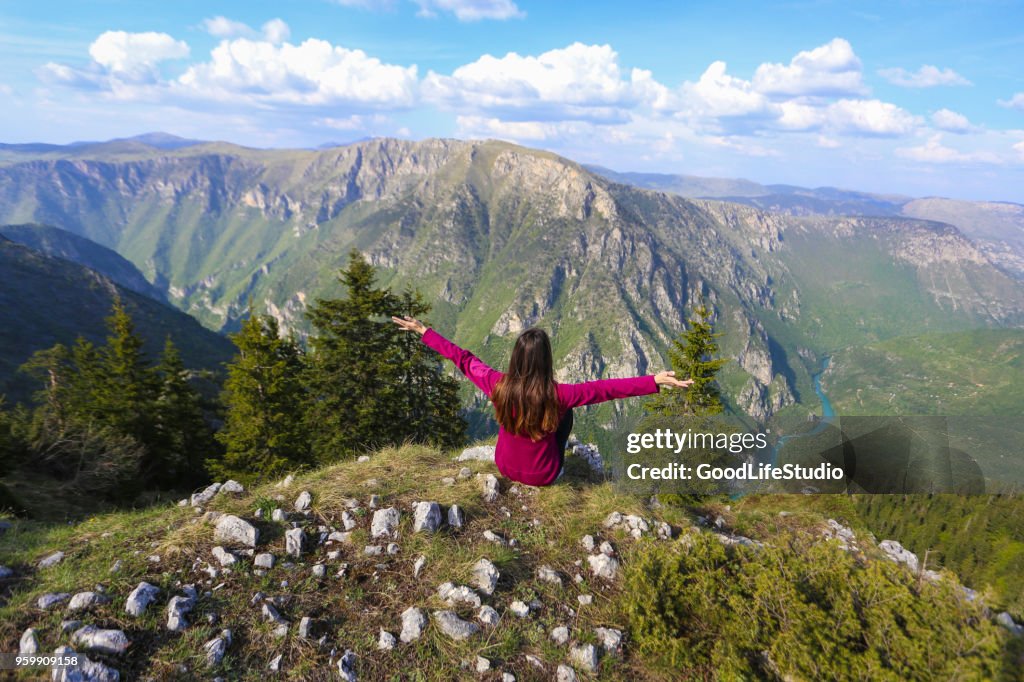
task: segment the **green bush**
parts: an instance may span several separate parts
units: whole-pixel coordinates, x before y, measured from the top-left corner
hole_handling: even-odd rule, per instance
[[[764,549],[727,548],[707,534],[693,534],[679,543],[646,543],[628,567],[623,602],[641,658],[657,667],[685,678],[728,679],[890,680],[991,679],[1013,676],[1002,647],[1006,635],[986,618],[981,606],[968,601],[950,581],[920,582],[901,566],[882,560],[859,560],[834,545],[795,535],[779,535]]]

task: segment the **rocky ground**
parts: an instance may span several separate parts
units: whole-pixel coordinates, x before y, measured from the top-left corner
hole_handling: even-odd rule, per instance
[[[213,485],[174,506],[108,515],[57,528],[10,520],[0,538],[0,650],[39,654],[78,652],[78,668],[24,671],[23,678],[51,676],[53,680],[216,679],[257,680],[269,675],[306,680],[458,679],[525,680],[623,679],[648,677],[641,662],[631,655],[628,623],[619,604],[623,569],[640,543],[689,541],[695,533],[709,533],[728,546],[758,547],[769,541],[763,509],[752,515],[719,503],[695,512],[625,497],[601,479],[599,453],[584,445],[567,462],[567,476],[557,485],[541,490],[512,484],[496,477],[492,448],[483,445],[456,456],[421,447],[394,449],[249,490],[234,481]],[[892,540],[876,544],[870,536],[819,514],[771,510],[771,523],[805,531],[857,554],[900,562],[927,580],[956,580],[920,566],[917,557]],[[992,617],[1017,635],[1022,629],[1007,613]],[[763,539],[738,534],[745,525],[762,529]],[[981,598],[963,587],[966,599]]]

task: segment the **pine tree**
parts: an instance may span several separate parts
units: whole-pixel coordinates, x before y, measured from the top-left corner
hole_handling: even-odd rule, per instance
[[[158,395],[155,406],[155,442],[151,464],[156,466],[162,480],[183,485],[198,485],[204,478],[203,467],[207,459],[215,458],[219,450],[213,432],[204,415],[202,398],[189,382],[189,374],[173,341],[168,337],[156,371],[159,381]]]
[[[143,339],[136,333],[134,323],[119,296],[114,299],[111,315],[107,319],[108,333],[107,342],[100,352],[100,368],[103,377],[83,377],[94,387],[93,396],[96,411],[102,423],[145,444],[153,443],[153,405],[157,391],[156,377],[143,352]]]
[[[222,399],[227,410],[225,424],[216,437],[226,447],[223,459],[208,460],[207,467],[216,476],[233,478],[249,483],[276,477],[291,469],[311,463],[310,449],[302,414],[304,400],[301,380],[305,363],[302,352],[294,337],[281,337],[276,319],[251,314],[239,331],[231,336],[239,351],[230,365]]]
[[[695,310],[689,321],[689,328],[671,345],[669,356],[672,368],[680,379],[691,379],[695,382],[686,390],[661,392],[644,406],[651,413],[669,416],[708,416],[722,413],[723,407],[716,375],[728,360],[715,357],[719,350],[717,340],[723,334],[714,332],[711,317],[711,311],[702,303]]]
[[[317,299],[306,314],[316,330],[310,342],[311,350],[307,383],[310,401],[307,414],[315,455],[322,461],[328,461],[393,441],[393,432],[402,416],[394,397],[398,369],[394,367],[392,351],[395,337],[391,322],[385,319],[397,308],[397,300],[389,290],[375,288],[374,269],[356,249],[349,253],[349,265],[338,276],[347,293],[345,299]]]

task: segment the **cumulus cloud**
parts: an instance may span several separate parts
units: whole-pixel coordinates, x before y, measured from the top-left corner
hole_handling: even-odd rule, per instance
[[[649,71],[633,69],[627,78],[619,66],[617,55],[609,45],[587,45],[575,43],[565,48],[556,49],[534,56],[522,56],[513,52],[499,58],[489,55],[455,69],[450,76],[429,72],[422,85],[425,99],[448,108],[486,112],[517,120],[542,120],[565,119],[610,121],[624,121],[628,110],[641,103],[652,103],[667,90],[653,80]]]
[[[899,156],[921,162],[933,164],[998,164],[1003,162],[998,155],[987,151],[965,152],[943,145],[941,134],[935,134],[929,138],[925,144],[914,147],[897,149],[895,153]]]
[[[432,17],[442,12],[453,14],[459,21],[468,22],[478,21],[486,19],[502,20],[525,17],[525,13],[516,4],[513,0],[414,0],[420,9],[418,15],[428,17]]]
[[[918,118],[894,104],[875,99],[842,99],[830,105],[827,109],[827,123],[830,128],[840,132],[865,134],[879,136],[897,136],[910,133],[919,122]]]
[[[691,107],[702,116],[713,117],[743,117],[756,116],[764,118],[774,116],[773,106],[765,96],[754,89],[750,82],[731,76],[726,72],[727,66],[725,62],[717,61],[712,63],[695,83],[684,83],[681,89],[683,107]]]
[[[932,125],[936,128],[947,132],[960,133],[965,133],[971,130],[973,127],[966,116],[948,109],[943,108],[933,113],[931,117]]]
[[[266,40],[273,44],[279,44],[287,40],[290,36],[290,28],[284,21],[279,18],[274,18],[262,25],[262,29],[263,35]]]
[[[760,65],[755,72],[752,83],[757,91],[770,96],[836,96],[865,94],[866,90],[862,82],[862,65],[849,42],[842,38],[835,38],[828,43],[810,50],[800,52],[786,65],[775,63],[765,63]]]
[[[1017,152],[1020,160],[1024,162],[1024,141],[1022,141],[1012,145],[1012,149]]]
[[[900,67],[880,69],[878,73],[891,83],[902,87],[919,88],[926,88],[940,86],[969,86],[973,83],[950,68],[940,69],[933,65],[923,65],[915,73]]]
[[[165,33],[150,32],[130,33],[123,31],[107,31],[102,34],[90,45],[89,54],[94,63],[112,73],[124,77],[134,78],[151,74],[153,67],[163,61],[188,57],[190,50],[185,42],[177,40]]]
[[[6,84],[0,83],[0,94],[7,96],[13,94],[13,90],[10,86]]]
[[[352,104],[374,107],[405,107],[413,104],[417,83],[417,68],[386,64],[360,50],[336,46],[324,40],[309,39],[297,45],[286,42],[279,45],[267,40],[236,39],[222,42],[211,52],[209,61],[193,65],[172,84],[175,89],[195,97],[226,100],[305,105]]]
[[[223,16],[216,16],[202,20],[202,28],[209,34],[218,38],[249,37],[255,36],[256,32],[249,26],[242,22],[235,21]]]
[[[1004,107],[1016,109],[1024,112],[1024,92],[1019,92],[1014,95],[1008,100],[999,100],[998,104]]]

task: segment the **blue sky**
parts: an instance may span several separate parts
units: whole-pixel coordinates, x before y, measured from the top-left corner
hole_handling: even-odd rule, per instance
[[[370,136],[502,138],[620,170],[672,172],[884,192],[1024,202],[1024,3],[975,0],[971,2],[824,2],[532,2],[528,0],[304,0],[152,3],[123,0],[0,2],[0,142],[62,142],[127,136],[155,130],[257,146],[309,146]]]

